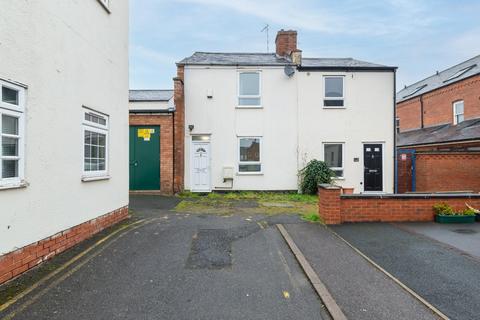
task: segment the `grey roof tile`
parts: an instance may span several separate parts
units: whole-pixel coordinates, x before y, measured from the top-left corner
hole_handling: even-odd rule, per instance
[[[402,147],[427,144],[435,144],[439,143],[460,141],[467,140],[480,139],[480,118],[466,120],[457,125],[447,124],[399,133],[397,137],[397,146]]]
[[[173,90],[129,90],[129,101],[169,101],[173,96]]]
[[[285,57],[280,57],[273,53],[226,53],[204,52],[196,52],[191,56],[186,58],[177,63],[180,65],[213,65],[244,66],[275,66],[292,65],[291,60]],[[389,68],[393,69],[395,68],[386,66],[358,60],[351,58],[303,58],[301,67],[308,68]]]
[[[397,102],[401,102],[410,99],[451,84],[474,75],[480,74],[480,55],[475,57],[447,69],[415,83],[401,90],[397,94]],[[449,78],[457,74],[459,75],[457,77],[449,79]],[[463,70],[466,72],[459,74]]]

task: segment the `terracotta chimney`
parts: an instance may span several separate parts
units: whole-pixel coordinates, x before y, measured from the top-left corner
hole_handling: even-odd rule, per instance
[[[275,42],[276,46],[276,54],[280,56],[290,56],[292,52],[296,51],[297,49],[297,32],[293,30],[288,30],[286,31],[282,29],[282,30],[278,31]]]

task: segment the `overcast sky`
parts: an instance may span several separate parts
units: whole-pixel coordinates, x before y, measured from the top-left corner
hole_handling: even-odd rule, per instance
[[[275,33],[281,28],[298,30],[298,47],[303,50],[303,57],[351,57],[371,62],[398,66],[398,88],[411,84],[443,69],[480,54],[480,0],[474,0],[261,0],[130,0],[130,85],[132,89],[167,89],[173,87],[172,78],[175,74],[175,63],[197,51],[232,52],[266,52],[266,34],[259,31],[268,23],[270,27],[269,51],[274,52]]]

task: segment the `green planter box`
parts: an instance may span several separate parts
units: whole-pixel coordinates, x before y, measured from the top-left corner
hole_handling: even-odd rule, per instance
[[[471,223],[475,222],[475,215],[468,216],[456,215],[435,215],[435,221],[439,223]]]

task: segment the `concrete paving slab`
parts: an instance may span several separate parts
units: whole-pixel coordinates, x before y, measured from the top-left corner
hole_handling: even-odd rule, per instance
[[[452,319],[477,319],[480,312],[480,264],[478,260],[442,244],[424,237],[401,229],[392,224],[376,223],[366,224],[346,224],[333,227],[336,232],[382,267]]]
[[[375,268],[322,225],[318,224],[292,224],[284,226],[288,232],[334,298],[348,319],[370,320],[375,319],[438,319],[431,311],[400,287],[384,274]]]

